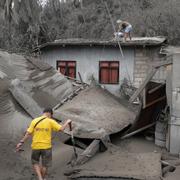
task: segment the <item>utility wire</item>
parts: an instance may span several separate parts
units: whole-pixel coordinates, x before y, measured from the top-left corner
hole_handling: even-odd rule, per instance
[[[103,0],[102,1],[104,4],[108,13],[110,20],[115,34],[116,30],[115,25],[114,26],[113,20],[108,7],[107,3]],[[124,59],[124,56],[121,45],[119,39],[116,40],[118,40],[118,44],[121,54],[121,55]]]
[[[131,86],[132,86],[132,84],[130,76],[128,71],[127,64],[124,58],[124,54],[119,40],[117,37],[117,40],[120,52],[123,59],[125,63],[125,66],[128,78],[129,81]],[[109,8],[107,4],[104,0],[101,0],[102,2],[105,6],[110,19],[114,32],[115,34],[116,30],[111,14]]]

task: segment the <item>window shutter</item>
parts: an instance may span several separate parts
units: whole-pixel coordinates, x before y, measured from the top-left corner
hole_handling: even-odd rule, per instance
[[[100,61],[100,70],[99,75],[100,83],[105,84],[118,84],[119,82],[119,62],[117,61]]]
[[[108,83],[109,81],[109,70],[107,69],[101,69],[101,76],[100,74],[101,78],[101,83]]]

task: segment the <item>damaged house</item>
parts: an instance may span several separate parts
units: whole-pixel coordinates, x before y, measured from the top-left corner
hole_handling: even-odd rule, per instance
[[[161,53],[163,46],[166,45],[166,38],[162,37],[143,37],[139,38],[135,37],[130,41],[120,43],[115,40],[104,41],[80,39],[74,39],[58,40],[48,43],[42,45],[35,50],[39,55],[40,60],[47,63],[69,78],[78,79],[83,82],[89,84],[93,78],[100,85],[117,97],[121,97],[123,90],[130,100],[130,104],[138,100],[139,95],[142,94],[139,104],[139,108],[135,107],[135,113],[138,118],[130,129],[132,129],[129,132],[153,125],[160,113],[167,105],[166,98],[166,84],[167,71],[166,66],[163,66],[163,62],[167,60],[166,54]],[[133,89],[140,88],[133,96],[133,91],[129,91],[126,87],[124,90],[124,82],[126,78],[129,86],[133,87]],[[166,143],[165,137],[157,137],[156,144],[165,147]],[[130,127],[127,124],[122,127]],[[72,112],[78,112],[77,109]],[[68,115],[72,114],[70,110]],[[118,132],[118,129],[113,133]],[[126,104],[125,107],[130,106]],[[156,65],[155,69],[152,68]],[[70,103],[73,104],[74,100]],[[128,122],[128,117],[126,121]]]
[[[76,142],[80,152],[73,168],[68,167],[74,174],[66,173],[72,179],[106,178],[107,179],[161,179],[161,154],[152,152],[150,153],[142,153],[122,152],[121,149],[110,142],[112,136],[117,136],[121,139],[124,139],[149,128],[155,133],[155,143],[162,147],[166,147],[171,153],[178,154],[180,150],[178,142],[179,133],[178,118],[179,103],[178,98],[179,89],[178,72],[179,65],[178,61],[179,55],[170,54],[168,50],[162,50],[162,46],[166,40],[165,38],[135,38],[129,42],[121,43],[123,51],[119,50],[118,43],[114,41],[100,41],[74,40],[53,42],[43,45],[38,49],[41,61],[33,58],[0,51],[0,65],[1,87],[0,92],[1,104],[0,108],[1,126],[2,128],[0,141],[2,145],[1,152],[12,158],[9,163],[9,159],[2,157],[0,161],[3,165],[1,174],[7,178],[11,178],[15,175],[20,179],[30,178],[25,175],[31,173],[27,161],[27,151],[19,157],[8,147],[13,148],[16,142],[26,128],[32,118],[36,117],[41,113],[43,108],[48,105],[54,109],[54,118],[58,121],[62,121],[68,118],[73,119],[73,131]],[[60,166],[61,158],[65,158],[63,153],[59,161],[59,152],[68,150],[67,145],[62,145],[55,150],[55,157],[57,160],[54,171],[56,171],[55,178],[61,177],[63,173],[59,171],[59,167],[65,170],[64,166]],[[101,142],[108,150],[104,153],[102,153],[84,165],[87,161],[99,151]],[[61,138],[64,143],[68,143],[70,131],[66,130],[67,137],[55,136],[56,144]],[[119,96],[120,89],[124,89],[128,98],[118,98],[113,95]],[[15,162],[24,169],[15,169]],[[128,79],[128,85],[124,87],[124,78]],[[12,174],[7,172],[8,167],[12,167]],[[94,78],[96,83],[90,83]],[[29,173],[23,174],[24,170]],[[58,71],[54,70],[53,65]]]
[[[104,41],[95,40],[79,39],[74,39],[58,40],[41,45],[36,51],[39,51],[41,61],[45,62],[52,66],[60,72],[66,76],[73,78],[80,79],[84,82],[89,83],[94,78],[99,84],[104,86],[107,90],[114,94],[118,96],[120,87],[125,77],[130,82],[136,87],[139,87],[146,75],[150,65],[154,62],[159,61],[161,57],[160,52],[162,46],[166,41],[166,39],[162,37],[154,37],[152,38],[133,38],[132,41],[126,42],[121,42],[121,47],[119,47],[118,42],[114,40]],[[162,81],[164,78],[164,72],[162,71],[155,77],[157,81]]]

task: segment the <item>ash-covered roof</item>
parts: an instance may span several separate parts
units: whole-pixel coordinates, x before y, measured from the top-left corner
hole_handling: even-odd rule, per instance
[[[75,97],[70,101],[66,103],[54,112],[59,114],[55,118],[64,120],[69,118],[73,120],[73,126],[74,126],[73,130],[74,136],[81,138],[99,139],[107,135],[113,134],[118,132],[122,130],[132,124],[135,120],[137,114],[128,108],[123,105],[109,93],[105,90],[100,87],[100,86],[92,84],[91,86],[82,91]]]
[[[56,40],[53,42],[49,42],[41,45],[34,50],[41,49],[42,49],[46,47],[59,46],[75,46],[73,45],[86,46],[88,45],[93,46],[91,45],[98,46],[118,46],[118,40],[116,39],[105,40],[89,39],[76,38],[72,39],[62,39]],[[121,41],[124,39],[119,39],[121,46],[158,46],[166,42],[167,39],[164,37],[133,37],[132,40],[129,40],[125,42]]]

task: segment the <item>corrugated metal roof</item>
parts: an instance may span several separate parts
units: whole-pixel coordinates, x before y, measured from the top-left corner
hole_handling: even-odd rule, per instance
[[[102,46],[104,45],[109,46],[116,46],[118,45],[118,41],[117,39],[105,40],[100,40],[94,39],[96,40],[90,39],[74,38],[76,39],[62,39],[56,40],[53,42],[48,42],[44,44],[41,45],[35,49],[35,51],[38,49],[42,49],[46,47],[59,46],[69,46],[76,45],[83,46],[87,45]],[[131,39],[133,40],[129,40],[125,42],[121,41],[124,39],[120,39],[119,41],[122,46],[157,46],[162,44],[166,42],[167,39],[164,37],[135,37]]]

